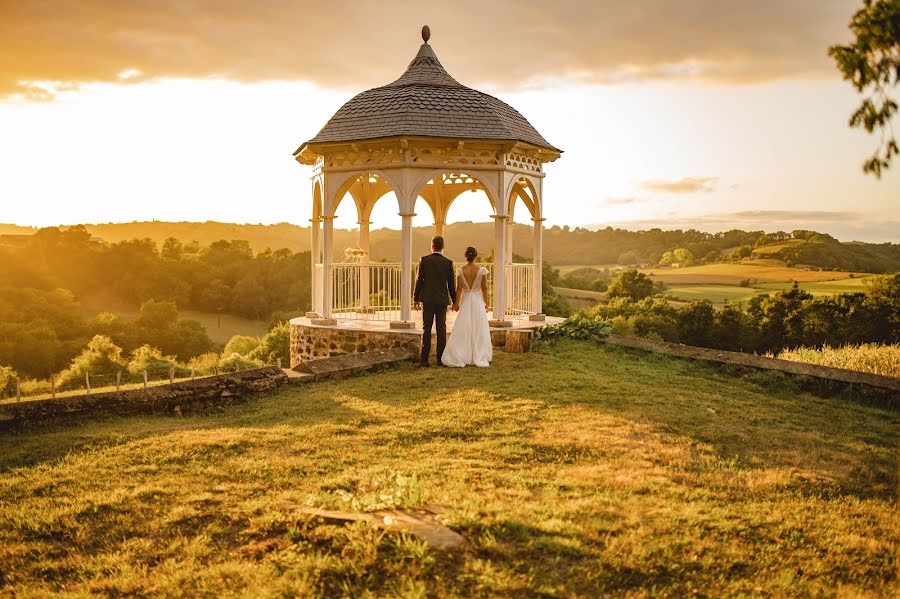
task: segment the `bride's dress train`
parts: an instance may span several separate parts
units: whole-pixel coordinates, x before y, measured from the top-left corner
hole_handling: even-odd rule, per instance
[[[488,367],[492,359],[493,351],[484,300],[481,293],[481,282],[483,277],[487,276],[487,269],[481,266],[472,285],[468,284],[461,267],[458,272],[464,286],[458,312],[441,360],[445,366],[458,367],[473,365],[480,367]]]

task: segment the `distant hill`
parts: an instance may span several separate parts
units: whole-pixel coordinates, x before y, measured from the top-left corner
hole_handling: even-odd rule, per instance
[[[544,231],[544,260],[555,265],[657,264],[665,253],[681,248],[690,252],[694,263],[712,263],[724,261],[738,261],[749,258],[781,261],[786,264],[818,268],[879,273],[900,271],[900,244],[882,243],[842,242],[822,233],[800,230],[791,233],[735,230],[711,234],[694,230],[661,230],[631,231],[609,228],[594,231],[585,229],[553,226]],[[151,221],[86,225],[88,232],[110,243],[139,238],[150,238],[160,247],[166,238],[173,237],[185,243],[193,241],[204,247],[218,240],[246,240],[255,252],[271,249],[287,248],[295,252],[310,250],[310,228],[287,223],[271,225],[222,223],[210,221],[200,223]],[[475,246],[483,256],[492,252],[494,245],[494,223],[459,222],[445,226],[448,256],[460,261],[466,246]],[[378,229],[371,232],[371,252],[373,260],[399,260],[399,230]],[[532,255],[533,236],[531,226],[517,223],[514,230],[514,253],[525,256]],[[431,227],[418,227],[413,230],[414,257],[428,252],[433,231]],[[344,248],[356,247],[359,237],[357,231],[335,230],[335,245],[338,259]],[[0,224],[0,235],[18,235],[34,233],[35,228]]]

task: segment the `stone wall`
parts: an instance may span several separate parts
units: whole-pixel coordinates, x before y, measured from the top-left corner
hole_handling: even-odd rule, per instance
[[[309,360],[375,351],[402,350],[407,352],[410,359],[417,358],[421,350],[421,335],[418,331],[397,329],[367,330],[330,326],[323,326],[295,322],[290,323],[290,355],[292,368]],[[491,329],[492,344],[497,349],[505,346],[507,330],[499,329]],[[432,334],[432,357],[436,347],[436,339]]]
[[[400,350],[407,352],[410,358],[415,358],[421,349],[421,334],[414,331],[392,330],[375,331],[291,323],[290,328],[290,355],[292,368],[309,360],[375,351]]]
[[[136,389],[72,396],[0,404],[0,429],[19,428],[25,425],[62,417],[85,415],[123,415],[139,413],[171,413],[178,414],[200,411],[229,404],[245,396],[278,388],[288,382],[288,376],[279,368],[272,366],[163,385]]]

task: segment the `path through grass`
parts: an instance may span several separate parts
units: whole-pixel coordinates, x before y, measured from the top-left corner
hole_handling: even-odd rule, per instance
[[[322,595],[451,596],[745,595],[890,595],[897,592],[897,456],[900,419],[896,413],[838,400],[799,395],[780,379],[762,376],[742,380],[690,361],[574,342],[527,355],[498,354],[491,370],[402,370],[297,388],[228,408],[224,413],[182,418],[159,416],[81,422],[0,438],[0,590],[13,595],[68,594],[230,596]],[[449,506],[447,524],[467,537],[471,546],[459,555],[436,555],[412,537],[382,533],[364,526],[332,527],[296,515],[300,506],[358,509],[426,503]]]

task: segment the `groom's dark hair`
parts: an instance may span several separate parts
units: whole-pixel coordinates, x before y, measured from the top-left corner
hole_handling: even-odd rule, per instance
[[[435,251],[442,251],[444,248],[444,240],[442,236],[435,236],[432,240],[432,246]]]

